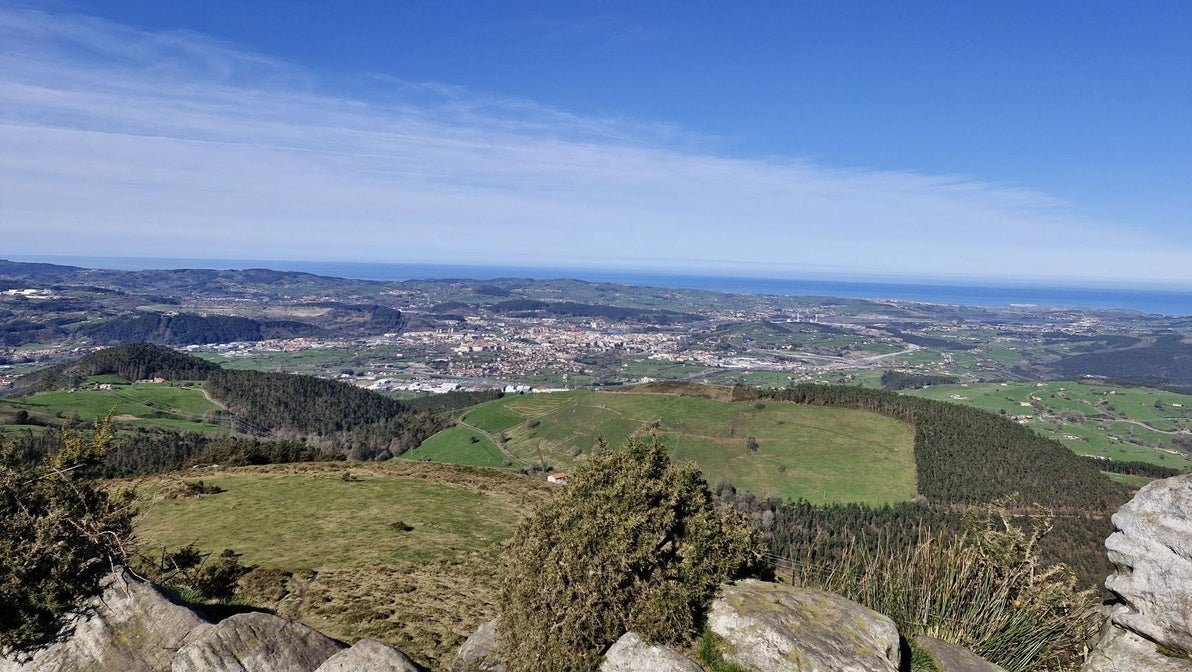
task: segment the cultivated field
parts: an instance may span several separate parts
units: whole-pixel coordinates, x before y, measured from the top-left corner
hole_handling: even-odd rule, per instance
[[[711,484],[722,478],[740,489],[764,496],[806,499],[817,502],[861,502],[877,504],[909,500],[915,493],[912,428],[893,420],[867,412],[770,402],[751,403],[673,395],[625,392],[607,393],[577,392],[509,396],[474,408],[460,417],[460,424],[437,435],[404,457],[474,465],[565,470],[594,451],[600,436],[611,446],[621,445],[631,436],[657,436],[671,451],[676,459],[697,463]]]
[[[1057,381],[1045,383],[978,383],[935,386],[907,393],[934,399],[978,407],[993,412],[1025,419],[1027,425],[1041,434],[1060,441],[1079,454],[1104,456],[1119,460],[1143,461],[1192,472],[1192,462],[1181,449],[1192,444],[1192,396],[1152,389],[1105,386],[1071,381]]]

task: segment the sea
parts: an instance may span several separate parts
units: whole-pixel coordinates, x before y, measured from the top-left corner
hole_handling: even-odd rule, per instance
[[[1192,316],[1192,290],[1022,284],[948,284],[753,277],[721,275],[675,274],[658,272],[598,269],[440,264],[162,258],[48,256],[16,257],[16,261],[36,261],[85,267],[124,270],[191,268],[235,269],[264,268],[344,278],[385,281],[452,278],[482,280],[501,278],[558,279],[563,278],[644,286],[777,295],[897,300],[960,306],[1116,309],[1170,316]]]

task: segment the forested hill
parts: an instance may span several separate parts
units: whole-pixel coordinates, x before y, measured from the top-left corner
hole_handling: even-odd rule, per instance
[[[918,492],[933,503],[958,505],[983,504],[1016,494],[1024,505],[1038,504],[1058,510],[1096,513],[1111,512],[1130,498],[1127,488],[1106,478],[1096,467],[1056,441],[1041,436],[1009,419],[978,409],[883,391],[854,387],[801,384],[792,388],[760,392],[762,396],[777,400],[872,411],[907,422],[915,428],[915,457]]]
[[[312,439],[353,459],[383,459],[399,455],[419,445],[424,440],[452,424],[426,410],[415,410],[392,398],[341,382],[303,375],[226,370],[211,374],[204,386],[209,395],[231,410],[252,431],[275,437],[307,440]]]
[[[1111,571],[1103,551],[1103,541],[1112,531],[1109,515],[1129,499],[1130,489],[1103,476],[1097,462],[1077,456],[1064,446],[1010,420],[979,409],[888,392],[854,387],[801,384],[789,389],[760,392],[736,387],[733,395],[742,400],[756,395],[773,400],[866,410],[902,420],[915,427],[915,459],[918,491],[925,501],[875,508],[858,505],[815,506],[805,502],[766,501],[728,488],[721,497],[757,518],[764,530],[773,553],[794,559],[834,557],[855,541],[874,549],[876,544],[910,545],[926,530],[964,530],[962,512],[1013,497],[1012,509],[1028,516],[1034,505],[1046,506],[1056,514],[1051,531],[1042,541],[1041,552],[1048,562],[1065,562],[1089,586],[1099,582]]]
[[[312,442],[319,450],[356,459],[393,457],[413,448],[450,424],[425,408],[413,408],[387,396],[347,384],[306,375],[224,370],[216,364],[158,345],[140,343],[103,349],[71,363],[45,369],[20,379],[13,391],[19,394],[78,387],[89,376],[113,374],[129,382],[158,376],[170,380],[204,380],[204,390],[228,412],[215,414],[234,431],[269,440],[300,439]]]
[[[1114,380],[1155,385],[1192,386],[1192,340],[1177,334],[1159,336],[1152,344],[1102,352],[1084,354],[1063,358],[1054,367],[1061,376],[1076,378],[1087,375],[1098,376]]]
[[[129,382],[157,377],[173,380],[206,380],[210,373],[221,370],[217,364],[163,346],[146,343],[135,343],[100,350],[87,355],[76,361],[58,365],[29,374],[17,380],[13,387],[13,393],[20,394],[77,387],[88,376],[115,375]]]
[[[310,434],[327,434],[387,420],[401,414],[407,410],[403,404],[395,399],[341,382],[304,375],[231,370],[219,370],[208,378],[204,388],[212,397],[248,420],[266,429],[291,429]]]
[[[170,345],[182,345],[247,341],[259,341],[263,339],[261,325],[256,321],[248,318],[229,316],[205,316],[185,313],[173,314],[146,314],[115,318],[105,322],[88,325],[79,330],[79,334],[88,338],[97,344],[117,344],[135,342],[149,342]]]

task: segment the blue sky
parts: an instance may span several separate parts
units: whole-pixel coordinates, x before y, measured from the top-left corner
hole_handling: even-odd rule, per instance
[[[798,277],[929,280],[1032,280],[1192,285],[1192,2],[479,3],[471,2],[0,2],[0,222],[9,256],[53,254],[537,265]]]

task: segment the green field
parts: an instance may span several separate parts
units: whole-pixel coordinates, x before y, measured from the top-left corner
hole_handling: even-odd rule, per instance
[[[423,459],[431,461],[473,466],[494,467],[511,466],[512,462],[503,455],[497,444],[484,433],[463,425],[457,425],[434,435],[426,440],[414,451],[405,456],[411,459]]]
[[[1055,381],[1046,383],[976,383],[935,386],[907,393],[934,399],[978,407],[993,412],[1024,419],[1026,425],[1043,435],[1060,441],[1079,454],[1104,456],[1119,460],[1143,461],[1192,472],[1192,461],[1182,449],[1192,443],[1192,396],[1146,388],[1115,387],[1071,381]]]
[[[613,448],[633,436],[657,435],[677,460],[694,462],[702,469],[710,483],[722,478],[740,489],[764,496],[807,499],[816,502],[861,502],[877,504],[908,500],[914,496],[913,431],[902,423],[868,412],[777,403],[730,402],[669,394],[576,391],[566,393],[514,395],[479,406],[463,414],[458,425],[435,436],[404,457],[467,464],[565,470],[592,453],[600,436]]]
[[[220,408],[204,397],[199,383],[145,383],[134,385],[116,385],[110,390],[86,389],[42,393],[28,397],[0,400],[0,416],[10,417],[24,409],[33,420],[47,424],[60,424],[64,419],[76,418],[88,422],[112,413],[114,422],[130,425],[192,431],[221,431],[220,426],[203,422],[204,413]]]
[[[439,668],[467,634],[494,614],[494,571],[498,543],[510,536],[520,517],[552,492],[543,482],[498,471],[396,461],[382,464],[306,464],[187,473],[186,480],[199,479],[227,490],[218,494],[180,499],[157,498],[182,478],[168,475],[142,482],[138,491],[145,497],[136,531],[149,555],[193,542],[208,552],[231,548],[243,554],[242,561],[294,573],[285,588],[292,597],[262,605],[348,640],[376,636]],[[412,528],[401,532],[392,526],[399,521]]]

